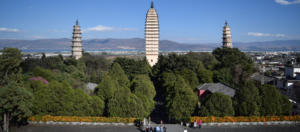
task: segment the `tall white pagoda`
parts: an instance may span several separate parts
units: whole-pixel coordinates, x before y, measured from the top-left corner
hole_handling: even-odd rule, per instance
[[[154,66],[158,61],[159,49],[159,26],[158,15],[154,7],[153,0],[151,3],[151,7],[148,11],[146,16],[145,29],[145,44],[146,58],[150,66]]]
[[[73,31],[72,46],[72,57],[75,57],[73,58],[78,59],[82,57],[82,51],[83,53],[82,47],[82,43],[81,30],[79,25],[78,20],[76,20],[76,24],[73,27]]]
[[[233,48],[232,41],[231,31],[229,25],[228,27],[228,23],[226,20],[225,25],[223,29],[223,48]]]

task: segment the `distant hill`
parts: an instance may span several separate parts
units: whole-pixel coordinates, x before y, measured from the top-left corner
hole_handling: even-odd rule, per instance
[[[71,50],[71,39],[61,38],[63,39],[50,39],[28,40],[20,40],[4,39],[0,39],[0,49],[7,47],[15,47],[24,50]],[[134,38],[130,39],[95,39],[83,40],[83,46],[86,51],[91,50],[123,50],[127,49],[136,50],[144,50],[144,39],[138,38]],[[300,51],[300,40],[281,40],[277,41],[255,42],[242,43],[242,42],[233,43],[233,46],[245,51],[249,50],[254,51],[281,51],[285,50],[294,51]],[[161,40],[160,43],[160,50],[167,51],[211,51],[215,48],[222,45],[218,43],[202,44],[190,44],[180,43],[172,41],[166,40]]]

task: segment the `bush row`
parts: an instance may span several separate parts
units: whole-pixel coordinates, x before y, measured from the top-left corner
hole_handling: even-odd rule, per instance
[[[296,116],[261,116],[263,117],[256,116],[242,117],[244,116],[234,117],[229,116],[221,117],[213,117],[215,116],[207,117],[191,117],[190,120],[192,122],[200,120],[202,120],[203,123],[218,122],[259,122],[276,121],[300,121],[300,116],[298,115]]]
[[[111,123],[134,123],[134,121],[138,120],[135,118],[129,118],[111,117],[88,117],[70,116],[53,116],[48,115],[44,116],[33,116],[29,117],[28,121],[35,121],[39,122],[40,121],[45,122],[49,121],[58,122],[94,122]]]

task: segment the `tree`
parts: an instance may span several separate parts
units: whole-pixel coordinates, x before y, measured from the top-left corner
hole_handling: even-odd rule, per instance
[[[187,56],[193,60],[195,61],[199,61],[200,60],[203,64],[206,67],[204,68],[210,70],[214,69],[215,65],[219,64],[218,63],[218,62],[214,56],[210,53],[206,52],[190,52],[187,54],[185,55]]]
[[[199,113],[202,116],[215,116],[219,117],[228,116],[233,116],[234,114],[234,110],[232,105],[232,101],[230,97],[217,92],[210,95],[209,96],[205,101],[201,107]]]
[[[135,75],[131,83],[132,83],[131,88],[132,88],[132,92],[137,96],[139,100],[141,100],[142,103],[145,111],[145,115],[147,116],[151,113],[154,108],[155,104],[154,98],[156,94],[156,92],[153,84],[150,79],[147,75]]]
[[[0,89],[0,112],[3,117],[3,130],[4,132],[8,132],[9,126],[9,122],[13,120],[13,121],[18,122],[26,120],[32,113],[31,111],[32,103],[32,94],[29,92],[21,85],[14,81],[9,81],[8,84],[1,88]]]
[[[126,58],[122,57],[122,58],[119,57],[114,60],[114,64],[115,63],[121,64],[120,65],[128,77],[128,78],[132,79],[134,75],[139,74],[147,74],[147,76],[150,72],[151,74],[151,68],[148,64],[146,60],[147,59],[140,60],[136,60],[128,58]]]
[[[182,70],[177,73],[178,74],[182,77],[183,77],[186,82],[192,89],[192,90],[196,89],[196,88],[199,84],[198,78],[195,72],[193,72],[193,71],[186,68],[183,68]]]
[[[262,116],[283,115],[289,115],[292,107],[291,103],[288,100],[285,96],[280,94],[279,92],[274,86],[270,85],[263,85],[259,87],[260,93],[261,98],[262,96],[262,100],[260,112]]]
[[[103,78],[103,79],[96,88],[95,91],[96,95],[101,99],[105,101],[106,101],[110,98],[114,96],[114,94],[116,91],[118,86],[117,81],[114,80],[108,75]]]
[[[108,75],[116,80],[121,87],[129,88],[130,84],[130,82],[127,76],[119,64],[115,62],[116,63],[113,63],[109,72]]]
[[[104,101],[99,98],[100,97],[94,96],[90,96],[88,100],[90,106],[89,107],[93,110],[90,114],[90,116],[102,116],[104,112],[105,105]]]
[[[82,58],[79,59],[80,62],[84,62],[82,63],[85,64],[85,74],[86,74],[89,81],[96,83],[100,83],[101,79],[101,74],[94,75],[92,74],[95,73],[99,73],[106,72],[108,71],[111,64],[111,62],[103,57],[104,56],[97,55],[93,55],[93,56],[87,53],[84,53]],[[93,75],[93,77],[91,76]]]
[[[36,115],[43,115],[47,114],[52,115],[61,115],[59,116],[65,115],[69,116],[74,115],[74,95],[75,97],[74,91],[70,85],[65,80],[61,83],[56,81],[51,81],[46,87],[34,92],[34,96],[35,100],[33,102],[33,113]]]
[[[230,74],[232,75],[232,79],[231,84],[236,85],[237,85],[241,82],[242,82],[246,81],[255,70],[254,68],[254,64],[251,58],[244,53],[240,51],[236,48],[216,48],[213,52],[213,54],[218,61],[220,62],[215,68],[215,70],[219,70],[225,68],[230,70]],[[218,74],[221,75],[223,74]]]
[[[187,85],[182,77],[178,75],[176,75],[176,79],[175,83],[167,88],[167,95],[165,105],[169,119],[173,120],[174,121],[179,121],[183,119],[189,119],[191,115],[194,111],[196,106],[197,101],[197,97],[195,93],[193,93],[192,89]]]
[[[259,106],[260,108],[261,99],[260,101],[259,91],[257,87],[251,82],[247,82],[246,84],[242,86],[237,90],[234,98],[235,106],[235,114],[238,116],[258,116],[260,115]]]
[[[214,82],[220,82],[228,84],[232,84],[232,79],[233,81],[231,71],[229,68],[221,68],[223,69],[219,69],[213,72],[213,78]]]
[[[51,70],[47,69],[44,69],[38,66],[34,68],[33,71],[34,76],[40,76],[44,78],[48,81],[51,81],[57,79],[56,77]]]
[[[91,115],[93,111],[94,110],[90,107],[89,102],[89,100],[90,96],[86,94],[83,90],[79,89],[75,89],[74,91],[73,102],[74,106],[73,104],[73,114],[79,116],[84,116]]]
[[[22,61],[22,56],[21,51],[16,48],[5,48],[1,51],[2,53],[2,55],[0,55],[0,85],[7,84],[8,81],[10,80],[14,80],[18,82],[20,82],[22,79],[22,75],[20,74],[22,71],[20,65]]]
[[[205,69],[205,68],[202,63],[199,63],[198,67],[196,71],[196,72],[198,76],[199,82],[202,83],[212,83],[213,81],[213,73],[209,70]]]
[[[144,117],[145,115],[145,111],[142,104],[141,100],[136,96],[133,94],[129,93],[125,93],[117,92],[114,97],[109,100],[108,103],[107,109],[108,113],[108,116],[115,117]]]
[[[155,97],[156,93],[155,88],[152,82],[148,76],[146,75],[135,75],[131,83],[133,84],[131,85],[133,93],[138,94],[144,95],[150,99],[153,99]]]

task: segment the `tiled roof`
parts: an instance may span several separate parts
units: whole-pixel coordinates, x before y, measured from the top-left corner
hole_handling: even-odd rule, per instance
[[[252,75],[251,78],[256,81],[260,81],[259,82],[263,80],[264,80],[264,83],[268,83],[274,80],[274,78],[266,76],[256,73]]]
[[[207,90],[211,92],[212,93],[219,92],[224,94],[225,95],[229,95],[227,96],[233,97],[235,94],[235,90],[232,88],[228,86],[221,83],[205,83],[197,87],[199,91],[200,90]]]

